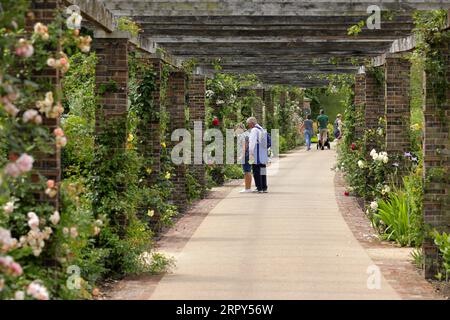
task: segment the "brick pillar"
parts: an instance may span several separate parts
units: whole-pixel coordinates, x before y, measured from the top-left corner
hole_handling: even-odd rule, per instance
[[[362,116],[364,112],[366,100],[366,74],[365,73],[361,74],[357,74],[355,77],[354,94],[355,115],[356,119],[354,131],[355,136],[354,137],[355,139],[359,139],[363,137],[364,128],[360,116]]]
[[[381,79],[377,79],[375,75],[374,71],[369,70],[366,72],[365,83],[365,100],[365,125],[367,129],[371,129],[375,131],[379,128],[379,121],[380,117],[384,117],[385,109],[385,88],[384,81],[380,82]],[[375,141],[371,140],[366,140],[366,149],[369,153],[373,148],[379,148],[382,146],[377,146]]]
[[[185,94],[186,84],[186,74],[181,71],[172,71],[169,76],[168,82],[167,95],[168,100],[167,103],[167,112],[170,114],[169,137],[175,129],[184,128],[185,126],[185,116],[186,98]],[[187,206],[186,183],[186,168],[184,164],[175,165],[175,175],[170,178],[174,185],[173,196],[174,205],[177,205],[179,212],[183,212]],[[169,142],[169,149],[170,151],[177,142]]]
[[[266,89],[264,92],[264,102],[265,106],[264,119],[264,123],[267,129],[270,130],[274,128],[275,126],[274,104],[272,93],[270,89]]]
[[[264,93],[264,89],[254,89],[256,97],[260,98],[261,99],[261,103],[259,102],[254,106],[253,115],[257,120],[261,125],[263,122],[263,109]]]
[[[206,168],[203,162],[203,151],[204,145],[203,140],[203,136],[205,128],[206,114],[205,103],[206,81],[206,76],[192,75],[189,80],[188,92],[189,100],[189,124],[193,134],[193,143],[192,164],[190,168],[195,178],[202,188],[202,196],[204,196],[206,191]],[[194,122],[201,122],[201,129],[202,129],[200,138],[197,138],[202,141],[199,146],[196,145],[195,135],[193,130],[194,128]],[[201,147],[201,164],[195,162],[195,151],[199,152],[199,147]]]
[[[426,99],[424,109],[425,124],[424,125],[424,202],[423,207],[424,223],[436,229],[440,232],[450,232],[450,125],[450,90],[446,89],[446,101],[441,105],[437,106],[434,98],[432,94],[435,90],[431,89],[431,84],[428,78],[433,78],[433,74],[426,75]],[[433,245],[433,240],[427,237],[423,245],[425,261],[425,276],[432,279],[436,275],[438,263],[438,249]],[[450,81],[450,64],[449,43],[440,49],[445,61],[447,73],[446,72],[447,81]]]
[[[386,122],[386,150],[389,155],[397,155],[402,157],[405,152],[410,150],[410,140],[409,136],[410,124],[410,69],[411,65],[409,61],[399,56],[391,56],[386,58],[385,72],[386,92],[385,104]]]
[[[161,167],[161,143],[160,122],[159,118],[148,124],[149,131],[147,138],[148,149],[151,150],[152,160],[152,172],[150,176],[151,182],[156,182],[160,173]],[[161,77],[162,73],[163,63],[161,59],[150,59],[154,71],[156,75],[155,84],[155,89],[153,93],[153,104],[156,112],[161,112]]]
[[[105,123],[114,120],[126,125],[125,119],[127,114],[128,94],[128,48],[129,44],[127,38],[95,38],[94,45],[98,60],[96,67],[96,84],[97,90],[100,95],[100,103],[101,107],[97,114],[97,133],[103,129],[100,126],[104,119]],[[123,137],[123,143],[117,146],[123,148],[126,140],[126,133]]]
[[[33,155],[35,159],[33,166],[34,170],[46,178],[54,180],[58,184],[61,180],[61,152],[54,144],[50,144],[51,153],[37,152]],[[40,1],[34,0],[30,4],[30,10],[33,15],[26,18],[26,30],[32,32],[35,23],[41,22],[47,25],[51,23],[54,19],[57,8],[57,0],[52,0]],[[54,96],[57,94],[56,90],[59,84],[59,75],[57,71],[51,68],[47,68],[33,74],[33,80],[39,83],[46,83],[50,82],[52,84]],[[34,194],[38,202],[47,202],[58,209],[59,205],[59,194],[53,198],[49,198],[43,191]],[[42,113],[43,121],[42,126],[48,129],[51,134],[55,129],[60,126],[60,118],[55,119],[47,118]],[[43,100],[47,90],[38,93],[39,100]],[[39,181],[38,174],[32,174],[32,181],[36,182]]]

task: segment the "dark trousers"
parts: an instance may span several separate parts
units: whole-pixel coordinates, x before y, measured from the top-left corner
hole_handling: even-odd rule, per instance
[[[252,167],[253,175],[256,187],[258,191],[266,191],[267,189],[266,164],[252,164]]]

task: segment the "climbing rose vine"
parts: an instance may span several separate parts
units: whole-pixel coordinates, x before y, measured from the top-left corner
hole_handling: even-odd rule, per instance
[[[33,168],[41,155],[53,153],[55,148],[63,148],[68,142],[63,130],[57,126],[51,133],[43,124],[45,118],[58,119],[63,112],[61,90],[58,85],[50,85],[34,75],[51,71],[60,79],[70,68],[70,53],[78,52],[89,53],[92,39],[88,36],[81,36],[79,29],[68,28],[63,18],[57,15],[53,23],[48,25],[35,20],[32,30],[27,31],[23,29],[28,2],[24,0],[6,1],[5,13],[0,18],[0,184],[0,299],[30,299],[47,300],[52,296],[44,266],[58,258],[52,250],[52,237],[58,230],[61,217],[59,212],[50,201],[37,202],[34,194],[43,193],[51,200],[58,196],[58,184],[55,180],[47,179]],[[73,238],[78,234],[77,226],[72,226],[68,232]],[[81,23],[81,16],[73,16],[71,21]],[[95,234],[98,234],[100,223],[95,225]],[[27,17],[32,20],[32,14]]]

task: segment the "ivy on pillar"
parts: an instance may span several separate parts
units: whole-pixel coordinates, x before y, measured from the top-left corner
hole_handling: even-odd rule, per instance
[[[204,145],[203,140],[203,136],[205,128],[206,114],[205,103],[206,81],[205,76],[197,75],[191,75],[189,79],[188,89],[189,105],[189,124],[193,134],[193,147],[191,171],[195,178],[202,188],[202,196],[204,196],[206,191],[206,168],[203,159],[203,151]],[[196,153],[198,153],[198,157],[194,157]],[[199,138],[195,136],[199,134]]]
[[[185,118],[186,96],[185,92],[186,88],[186,74],[182,71],[171,71],[168,78],[167,99],[168,97],[167,106],[167,111],[170,115],[169,134],[170,136],[175,129],[185,128]],[[172,183],[174,184],[173,197],[173,202],[178,208],[179,212],[183,212],[187,207],[186,180],[186,164],[180,164],[175,166],[175,174],[171,178]],[[178,142],[170,142],[169,150],[171,150]]]
[[[107,127],[111,125],[107,123],[113,122],[117,125],[123,126],[120,131],[123,135],[111,143],[115,143],[117,148],[124,148],[126,140],[126,122],[128,98],[128,49],[129,43],[127,38],[96,38],[94,45],[98,60],[96,67],[96,83],[97,91],[100,97],[100,109],[97,113],[96,129],[99,134]]]
[[[379,151],[380,148],[384,150],[384,146],[376,144],[384,137],[384,120],[380,123],[380,118],[384,119],[385,113],[385,92],[384,71],[385,70],[379,67],[377,68],[373,68],[366,71],[365,80],[365,108],[364,112],[365,116],[365,125],[366,129],[371,130],[371,134],[366,137],[366,150],[371,151],[374,147]],[[383,128],[383,134],[382,136],[377,132],[379,128]]]
[[[137,106],[136,111],[139,118],[139,124],[136,129],[138,143],[137,145],[139,152],[144,157],[146,172],[146,181],[149,186],[157,182],[161,166],[160,113],[161,79],[162,61],[151,57],[150,53],[143,51],[133,45],[129,45],[131,50],[130,55],[134,61],[139,64],[135,71],[135,79],[137,86],[137,95],[131,103]]]
[[[354,91],[355,95],[354,96],[354,105],[355,111],[354,118],[355,116],[354,136],[355,140],[363,138],[364,128],[364,124],[362,120],[364,114],[366,99],[366,73],[358,73],[355,77]]]
[[[424,116],[425,120],[424,127],[424,201],[423,205],[424,223],[439,232],[450,232],[450,113],[450,90],[448,90],[448,83],[450,80],[450,65],[449,42],[440,46],[437,50],[442,58],[445,75],[441,80],[438,75],[430,73],[426,73],[426,98],[424,110]],[[425,266],[425,276],[428,278],[434,278],[438,270],[438,250],[434,244],[432,239],[427,235],[423,245]]]
[[[386,151],[392,156],[402,158],[405,152],[410,151],[410,139],[409,135],[410,125],[410,73],[411,63],[405,58],[399,55],[394,55],[386,57],[385,71],[386,93],[385,102],[386,124]]]
[[[96,88],[99,99],[99,107],[96,113],[96,134],[95,141],[98,150],[103,150],[95,159],[94,166],[95,170],[114,170],[115,163],[109,160],[123,158],[127,139],[127,117],[128,95],[128,81],[129,77],[128,54],[129,46],[128,39],[124,38],[102,38],[98,37],[94,42],[94,47],[98,60],[96,67]],[[127,224],[126,212],[117,212],[117,214],[111,213],[116,225],[120,227],[119,234],[124,235]],[[115,185],[117,194],[123,192],[126,188],[126,181]],[[100,187],[98,191],[98,203],[94,204],[94,208],[98,207],[102,201],[103,193]]]

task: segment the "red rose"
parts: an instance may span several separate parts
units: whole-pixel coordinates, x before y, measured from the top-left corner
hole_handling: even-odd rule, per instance
[[[353,143],[352,142],[351,147],[352,150],[356,150],[356,145],[357,144]]]
[[[216,117],[214,117],[212,124],[215,126],[219,126],[220,123],[218,118]]]
[[[349,192],[347,191],[345,191],[344,194],[345,196],[349,196]]]

